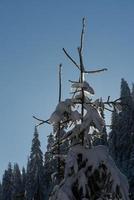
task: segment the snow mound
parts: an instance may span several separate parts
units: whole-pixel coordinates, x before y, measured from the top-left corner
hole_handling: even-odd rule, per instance
[[[110,156],[106,147],[101,145],[88,149],[80,145],[76,145],[71,148],[69,152],[66,160],[64,180],[61,182],[59,186],[56,186],[51,195],[50,200],[129,200],[128,193],[129,188],[128,183],[126,178],[119,170]]]

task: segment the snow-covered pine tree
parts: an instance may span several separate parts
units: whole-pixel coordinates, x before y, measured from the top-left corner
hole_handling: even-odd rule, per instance
[[[43,165],[43,156],[42,152],[40,148],[40,144],[38,132],[36,127],[35,126],[34,137],[32,141],[31,153],[28,161],[27,170],[26,190],[26,199],[29,200],[44,200],[44,188]]]
[[[105,146],[101,145],[95,146],[97,147],[92,146],[92,135],[93,131],[97,131],[101,135],[105,124],[103,119],[100,113],[100,111],[105,109],[105,106],[111,104],[115,107],[119,107],[119,102],[117,101],[110,102],[108,97],[107,103],[102,101],[103,100],[98,99],[94,101],[90,97],[95,93],[93,88],[85,80],[83,75],[88,74],[104,71],[106,69],[92,71],[88,71],[84,68],[82,52],[83,50],[83,40],[85,25],[85,21],[83,18],[83,27],[82,29],[80,46],[78,50],[80,61],[78,65],[65,49],[63,50],[67,56],[73,63],[77,67],[80,72],[79,80],[75,81],[71,81],[72,87],[74,90],[73,97],[64,101],[59,102],[55,110],[50,117],[49,121],[53,126],[55,130],[64,130],[64,134],[62,138],[54,144],[52,149],[68,140],[70,141],[71,147],[67,155],[65,169],[64,178],[59,185],[55,186],[52,194],[51,195],[50,200],[94,200],[129,200],[128,193],[128,183],[126,178],[119,170],[110,156]],[[77,105],[81,105],[81,111],[77,110]],[[59,123],[62,128],[59,129]]]
[[[13,174],[13,183],[12,188],[13,186],[12,193],[12,200],[17,200],[19,197],[19,199],[23,199],[24,197],[23,189],[22,182],[21,171],[20,173],[19,165],[17,163],[14,165]]]
[[[13,178],[12,167],[11,163],[8,164],[8,168],[9,169],[5,170],[2,181],[2,200],[12,200],[12,194],[13,186],[12,188],[13,184]]]

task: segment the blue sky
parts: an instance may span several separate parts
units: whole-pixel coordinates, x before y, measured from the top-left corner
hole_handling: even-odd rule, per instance
[[[0,176],[1,176],[9,161],[13,162],[18,162],[21,167],[26,164],[28,155],[30,151],[34,128],[35,121],[32,117],[32,114],[44,119],[48,118],[54,109],[58,100],[58,88],[57,67],[61,62],[63,65],[63,92],[62,97],[67,98],[70,91],[68,79],[76,80],[78,73],[70,62],[63,54],[62,48],[65,47],[76,60],[78,59],[77,50],[79,42],[81,27],[81,21],[82,17],[86,17],[86,27],[84,55],[84,62],[87,69],[94,69],[103,67],[107,67],[108,71],[101,74],[88,76],[87,79],[94,88],[96,92],[96,97],[102,96],[105,98],[109,95],[114,98],[119,97],[120,85],[120,80],[123,76],[127,80],[130,86],[134,80],[134,0],[128,0],[64,0],[25,0],[21,1],[15,0],[1,0],[0,3]],[[47,126],[39,128],[39,130],[43,153],[45,152],[47,136],[51,129]]]

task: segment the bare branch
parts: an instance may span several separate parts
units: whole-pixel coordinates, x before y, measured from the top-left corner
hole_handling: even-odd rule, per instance
[[[34,116],[33,117],[33,118],[41,122],[37,125],[35,126],[37,127],[45,123],[50,124],[49,119],[47,120],[43,120],[38,118]]]
[[[122,100],[122,98],[119,98],[114,101],[115,102]]]
[[[66,55],[72,62],[80,71],[80,67],[79,66],[75,61],[67,52],[63,47],[63,50]]]
[[[106,68],[104,68],[102,69],[90,71],[85,70],[84,73],[88,74],[93,73],[97,73],[109,70]]]
[[[118,103],[119,104],[123,104],[121,102],[117,102],[116,100],[114,101],[109,101],[103,102],[103,104],[111,106],[110,104],[115,105]]]

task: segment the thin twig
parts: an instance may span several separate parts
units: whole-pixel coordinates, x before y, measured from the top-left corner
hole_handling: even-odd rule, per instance
[[[74,83],[81,83],[77,81],[68,80],[69,82]]]
[[[67,52],[63,47],[63,50],[66,55],[72,62],[80,71],[80,68],[78,64],[76,62]]]

